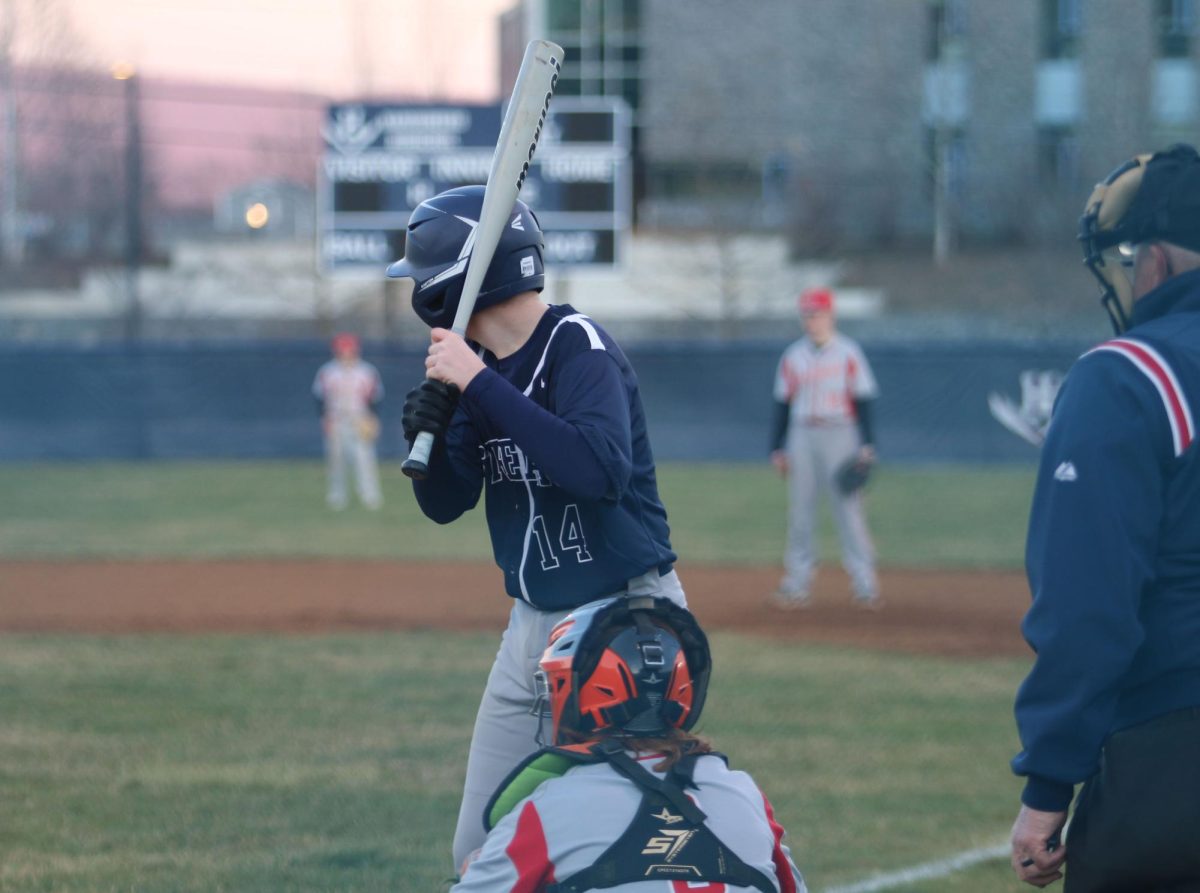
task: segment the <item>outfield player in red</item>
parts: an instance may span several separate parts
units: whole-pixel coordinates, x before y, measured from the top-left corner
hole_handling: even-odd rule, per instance
[[[313,384],[313,394],[321,414],[327,464],[327,505],[335,510],[343,510],[348,504],[347,469],[352,469],[357,493],[363,505],[370,510],[378,510],[383,502],[376,455],[378,428],[377,406],[383,397],[383,387],[377,368],[361,358],[359,339],[351,333],[339,333],[331,340],[333,358],[320,367]]]
[[[389,268],[389,275],[413,279],[413,309],[433,330],[426,365],[428,378],[407,396],[402,425],[411,442],[419,429],[437,434],[427,479],[413,483],[421,511],[439,523],[449,523],[475,507],[484,491],[493,552],[512,603],[509,624],[484,692],[473,733],[453,851],[456,866],[484,840],[481,811],[504,774],[534,749],[540,721],[531,712],[535,666],[551,628],[570,610],[611,595],[662,595],[683,605],[685,598],[676,573],[664,506],[660,500],[636,375],[620,348],[597,323],[570,307],[544,303],[543,236],[535,215],[518,200],[486,274],[464,339],[450,332],[483,199],[483,187],[463,187],[437,195],[414,210],[408,226],[405,258]]]
[[[452,893],[571,893],[601,889],[633,893],[803,893],[806,889],[768,800],[747,773],[730,769],[725,758],[691,732],[703,709],[711,663],[707,640],[690,613],[664,598],[611,598],[574,611],[555,627],[540,662],[540,689],[549,711],[554,745],[524,760],[497,789],[486,811],[490,834]]]
[[[1012,866],[1021,879],[1042,888],[1066,873],[1067,891],[1200,891],[1200,456],[1195,425],[1200,418],[1200,156],[1188,145],[1129,160],[1094,189],[1079,227],[1086,262],[1101,284],[1117,337],[1083,354],[1062,384],[1043,448],[1027,537],[1026,563],[1033,600],[1021,629],[1037,657],[1017,696],[1014,710],[1023,748],[1011,765],[1026,780],[1012,834]],[[1082,782],[1070,826],[1062,837],[1075,786]]]
[[[798,306],[807,335],[789,345],[779,361],[773,391],[776,407],[772,436],[771,462],[788,481],[788,525],[783,577],[774,597],[784,608],[806,607],[810,602],[810,589],[815,567],[815,527],[818,501],[822,492],[828,496],[842,547],[843,564],[851,579],[856,605],[877,609],[881,604],[873,545],[865,520],[861,492],[842,493],[836,483],[838,469],[852,458],[868,465],[876,461],[870,411],[878,392],[873,373],[858,343],[836,331],[833,293],[826,289],[810,289],[799,297]]]

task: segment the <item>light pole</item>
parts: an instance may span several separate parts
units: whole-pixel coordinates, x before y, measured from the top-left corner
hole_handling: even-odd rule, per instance
[[[125,140],[125,268],[126,292],[125,337],[131,341],[137,340],[141,334],[142,312],[138,282],[138,276],[143,256],[142,223],[142,154],[140,129],[139,80],[133,67],[127,63],[117,63],[112,70],[113,78],[124,83]]]

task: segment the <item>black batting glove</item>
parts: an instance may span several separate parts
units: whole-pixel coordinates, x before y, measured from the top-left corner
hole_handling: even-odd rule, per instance
[[[402,417],[402,424],[404,436],[411,444],[419,432],[426,431],[438,438],[444,434],[459,400],[460,392],[456,386],[432,379],[425,379],[421,384],[406,394]]]

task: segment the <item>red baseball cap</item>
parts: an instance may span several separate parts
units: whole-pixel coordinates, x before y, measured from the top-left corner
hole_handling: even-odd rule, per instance
[[[332,340],[332,348],[334,352],[351,351],[357,352],[359,348],[359,340],[354,334],[346,332],[335,334]]]
[[[832,291],[825,288],[811,288],[802,292],[798,299],[799,310],[802,314],[820,312],[833,312],[834,298]]]

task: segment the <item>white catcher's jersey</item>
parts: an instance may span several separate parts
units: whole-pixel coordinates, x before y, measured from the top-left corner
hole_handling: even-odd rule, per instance
[[[336,420],[347,420],[358,418],[368,412],[370,404],[383,398],[383,387],[378,371],[373,365],[362,360],[349,364],[335,359],[327,362],[319,369],[313,384],[313,393],[315,397],[325,402],[326,413]]]
[[[851,424],[855,418],[853,401],[872,399],[878,395],[878,388],[872,371],[859,345],[848,337],[836,332],[825,345],[818,347],[807,337],[795,341],[785,351],[778,366],[774,386],[774,399],[791,404],[790,419],[792,424]]]
[[[547,884],[564,881],[593,864],[628,828],[643,798],[643,791],[605,762],[573,767],[560,777],[545,781],[494,827],[478,857],[450,893],[539,893]],[[783,841],[784,831],[775,820],[771,806],[747,773],[728,769],[721,757],[713,756],[698,759],[692,779],[698,787],[686,792],[707,815],[706,824],[741,860],[773,881],[780,893],[806,893],[807,888]],[[754,888],[720,884],[700,884],[683,880],[652,880],[605,888],[622,893],[685,893],[702,889],[710,893],[757,893]],[[665,846],[671,839],[670,814],[663,816],[663,835],[647,841],[647,846]],[[662,757],[642,756],[640,765],[650,770]],[[678,859],[686,858],[686,849],[679,851]]]

